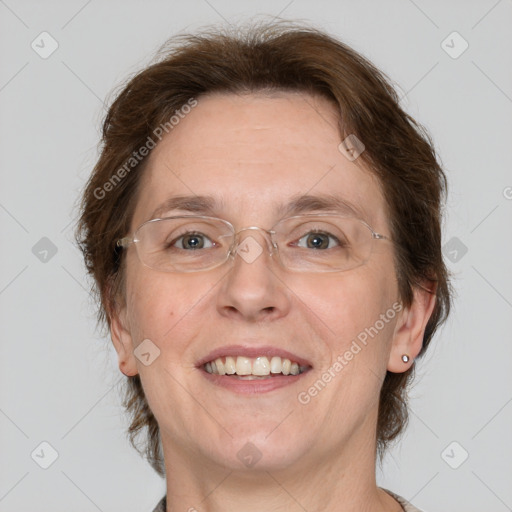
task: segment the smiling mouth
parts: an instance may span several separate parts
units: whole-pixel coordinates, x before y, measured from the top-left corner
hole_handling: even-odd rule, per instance
[[[231,376],[243,380],[267,379],[273,377],[293,375],[294,376],[299,375],[310,369],[310,366],[301,366],[296,362],[289,359],[276,356],[271,357],[261,356],[253,358],[242,356],[227,356],[217,358],[204,364],[202,367],[208,374]]]

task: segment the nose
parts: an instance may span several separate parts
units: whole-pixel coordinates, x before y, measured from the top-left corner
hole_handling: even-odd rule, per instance
[[[217,310],[222,316],[249,321],[273,320],[284,316],[288,313],[290,306],[290,300],[289,291],[283,282],[283,278],[269,234],[265,230],[250,227],[245,229],[238,233],[231,256],[233,260],[230,268],[220,288],[217,301]]]

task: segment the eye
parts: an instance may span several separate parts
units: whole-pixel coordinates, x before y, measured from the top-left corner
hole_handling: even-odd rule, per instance
[[[200,233],[190,232],[182,235],[167,244],[167,248],[174,247],[179,249],[188,250],[195,250],[199,249],[210,248],[214,246],[214,244],[207,236]]]
[[[303,236],[297,241],[296,245],[299,247],[311,249],[330,249],[337,245],[340,245],[340,241],[336,237],[325,232],[310,232]]]

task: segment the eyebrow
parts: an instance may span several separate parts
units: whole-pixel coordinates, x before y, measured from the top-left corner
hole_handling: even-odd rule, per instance
[[[288,203],[280,205],[276,208],[279,215],[285,217],[313,212],[329,212],[345,214],[361,218],[363,217],[363,212],[361,208],[346,200],[337,196],[326,194],[319,195],[303,195],[293,196]],[[170,213],[174,210],[178,210],[208,216],[217,216],[221,209],[221,204],[213,196],[194,196],[173,196],[169,198],[156,208],[152,214],[151,219],[159,218],[164,214]]]

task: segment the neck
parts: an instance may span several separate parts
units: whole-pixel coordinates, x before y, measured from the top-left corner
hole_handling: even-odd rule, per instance
[[[375,477],[375,440],[368,435],[357,442],[329,448],[325,453],[307,454],[295,463],[282,469],[258,463],[254,468],[242,470],[187,452],[177,444],[163,442],[167,478],[167,512],[222,512],[227,509],[248,512],[259,512],[263,510],[309,512],[398,512],[403,509],[391,496],[377,487]]]

